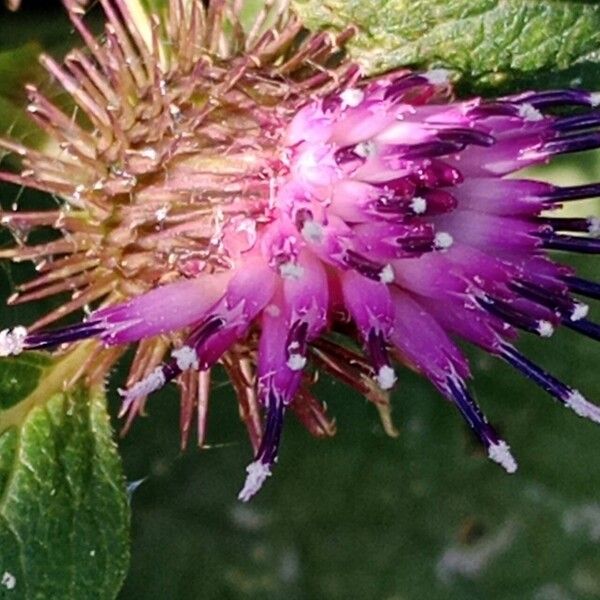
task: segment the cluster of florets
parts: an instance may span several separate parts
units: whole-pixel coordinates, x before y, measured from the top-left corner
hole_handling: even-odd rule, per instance
[[[530,93],[498,100],[453,102],[445,72],[399,73],[364,81],[352,65],[337,66],[339,78],[326,71],[306,76],[306,69],[336,50],[324,34],[312,38],[280,67],[262,37],[252,52],[233,54],[220,62],[207,51],[188,61],[179,76],[149,75],[149,65],[159,70],[160,56],[129,28],[149,91],[157,88],[166,125],[154,140],[146,115],[132,115],[129,131],[144,131],[143,142],[121,139],[128,167],[105,166],[107,175],[78,182],[49,175],[48,159],[4,140],[3,145],[21,153],[42,186],[64,195],[72,211],[60,224],[37,213],[29,218],[36,224],[50,224],[71,234],[44,249],[61,267],[29,289],[56,284],[58,272],[77,279],[74,289],[104,303],[81,323],[46,332],[20,327],[0,333],[0,353],[7,355],[95,338],[105,365],[110,365],[127,344],[139,342],[138,354],[124,395],[123,413],[133,416],[143,408],[147,396],[173,379],[183,387],[182,422],[187,433],[194,408],[205,418],[212,367],[221,362],[231,378],[256,452],[240,497],[247,501],[261,486],[276,462],[285,413],[290,409],[317,435],[331,434],[335,427],[311,392],[316,370],[329,371],[377,403],[389,432],[388,395],[397,380],[395,364],[403,364],[423,374],[459,410],[495,462],[511,473],[518,468],[509,448],[486,419],[468,391],[469,367],[455,339],[467,340],[510,363],[575,412],[600,422],[600,409],[521,355],[512,344],[520,330],[547,338],[561,324],[598,339],[598,326],[586,319],[587,307],[572,294],[599,297],[600,287],[547,258],[547,249],[598,253],[599,218],[561,218],[548,213],[566,202],[598,195],[600,186],[558,187],[538,181],[505,177],[525,167],[545,161],[551,156],[600,146],[598,96],[580,91]],[[82,106],[84,94],[116,95],[113,82],[90,75],[114,60],[99,54],[85,65],[88,87],[71,88],[63,70],[50,63],[50,70]],[[139,269],[120,279],[117,295],[113,278],[99,278],[100,256],[116,249]],[[32,114],[44,112],[56,135],[65,135],[55,109],[33,92]],[[94,131],[76,133],[91,142],[92,161],[101,161],[98,132],[103,121],[88,101]],[[220,76],[221,92],[197,101],[198,91]],[[584,107],[579,115],[556,117],[548,110],[555,106]],[[109,235],[97,237],[96,228],[110,228],[117,206],[120,219]],[[174,2],[171,9],[185,26],[196,23],[192,15],[180,14]],[[0,176],[19,183],[32,184],[26,173]],[[15,255],[25,259],[40,255],[24,246]],[[113,31],[119,21],[106,1]],[[118,66],[133,78],[131,60]],[[124,230],[136,232],[134,250]],[[266,71],[257,46],[271,61]],[[148,256],[160,257],[156,264],[142,264]],[[193,3],[198,15],[206,15],[200,3]],[[295,83],[283,74],[303,74]],[[76,218],[91,213],[97,220]]]

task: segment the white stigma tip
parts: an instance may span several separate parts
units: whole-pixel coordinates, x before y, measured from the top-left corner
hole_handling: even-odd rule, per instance
[[[595,93],[590,93],[590,95],[589,100],[592,107],[596,107],[600,105],[600,92],[593,92]]]
[[[304,268],[295,263],[290,261],[280,265],[279,270],[280,274],[283,278],[295,280],[300,280],[304,273]]]
[[[301,232],[303,237],[308,241],[319,244],[322,243],[324,236],[324,231],[322,226],[318,223],[313,220],[307,220],[304,224]]]
[[[593,235],[600,235],[600,217],[592,216],[591,216],[587,219],[588,223],[588,232]]]
[[[379,370],[375,378],[376,382],[381,389],[385,391],[390,390],[396,384],[397,378],[394,371],[390,366],[384,365]]]
[[[570,318],[571,322],[575,322],[585,318],[589,312],[589,306],[585,304],[581,303],[576,303],[571,313]]]
[[[362,90],[355,88],[349,88],[340,93],[340,98],[342,101],[344,107],[356,107],[363,101],[364,97],[364,93]]]
[[[270,467],[260,461],[254,461],[246,468],[247,476],[243,488],[238,495],[238,499],[244,502],[249,501],[261,488],[266,480],[271,474]]]
[[[288,359],[286,365],[293,371],[299,371],[303,369],[307,362],[307,358],[299,354],[291,354]]]
[[[152,371],[149,375],[135,384],[131,388],[124,390],[119,390],[119,394],[124,398],[124,402],[128,403],[139,398],[147,395],[161,388],[165,384],[166,380],[165,376],[161,367],[159,366]]]
[[[12,329],[5,329],[0,332],[0,357],[5,357],[19,354],[23,352],[26,338],[28,334],[26,328],[21,326],[18,326]]]
[[[359,142],[354,148],[354,151],[359,157],[363,158],[367,158],[375,153],[376,149],[375,143],[371,141]]]
[[[496,444],[491,444],[488,449],[488,455],[490,459],[501,466],[510,474],[516,472],[518,465],[511,453],[508,445],[505,441],[501,440]]]
[[[185,345],[180,348],[175,350],[171,353],[176,362],[177,366],[182,372],[190,369],[198,369],[199,364],[196,351],[190,346]]]
[[[539,320],[537,326],[537,330],[540,336],[546,338],[551,337],[554,333],[555,329],[551,322],[544,320]]]
[[[565,400],[565,404],[579,416],[590,420],[596,423],[600,424],[600,408],[586,400],[581,393],[574,389],[567,397]]]
[[[440,250],[447,250],[453,245],[454,241],[453,236],[446,232],[440,232],[435,235],[434,242],[436,248]]]
[[[449,84],[450,80],[450,76],[451,72],[446,69],[440,68],[438,69],[433,69],[429,71],[424,74],[425,78],[432,84],[437,85],[445,85]]]
[[[386,264],[379,274],[379,278],[382,283],[389,284],[394,282],[395,277],[395,273],[391,264]]]
[[[410,207],[414,214],[422,214],[426,212],[427,208],[427,202],[425,198],[419,197],[414,197],[410,203]]]
[[[531,104],[526,103],[519,106],[519,116],[527,121],[534,122],[539,121],[544,119],[544,115],[537,109]]]

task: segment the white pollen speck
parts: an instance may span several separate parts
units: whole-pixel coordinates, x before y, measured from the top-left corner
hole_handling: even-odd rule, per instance
[[[196,351],[190,346],[185,345],[171,352],[171,356],[176,360],[177,367],[182,371],[185,371],[189,369],[198,369],[198,359]]]
[[[519,116],[527,121],[534,122],[539,121],[544,119],[544,115],[537,109],[532,105],[528,103],[524,103],[519,106]]]
[[[303,237],[308,241],[319,244],[322,243],[324,236],[324,230],[322,226],[318,223],[313,220],[307,220],[304,224],[301,232]]]
[[[427,208],[427,200],[421,197],[415,196],[410,203],[410,207],[414,214],[422,214],[426,212]]]
[[[303,174],[310,170],[318,166],[319,162],[315,155],[315,151],[311,150],[306,150],[300,154],[300,156],[296,159],[296,163]]]
[[[435,248],[442,250],[447,250],[453,245],[454,241],[452,235],[446,232],[438,232],[435,236],[434,240]]]
[[[28,334],[26,328],[22,326],[18,326],[12,329],[5,329],[0,332],[0,357],[5,357],[22,353],[24,349],[24,343]]]
[[[591,216],[587,218],[588,224],[588,232],[593,235],[600,235],[600,217],[592,216]]]
[[[384,365],[379,370],[375,378],[376,382],[381,389],[386,391],[391,389],[395,385],[397,378],[394,371],[390,366]]]
[[[304,273],[304,268],[296,263],[290,261],[280,265],[279,270],[280,274],[283,278],[295,280],[300,280]]]
[[[545,338],[550,337],[554,334],[555,329],[551,322],[544,320],[539,320],[537,326],[537,330],[540,336]]]
[[[508,444],[505,441],[501,440],[496,444],[491,444],[488,450],[488,455],[491,460],[497,463],[505,469],[510,474],[516,472],[518,466],[510,451]]]
[[[142,150],[141,150],[139,154],[143,157],[152,160],[156,160],[156,159],[158,155],[155,149],[151,148],[146,148]]]
[[[261,488],[265,481],[271,474],[270,466],[259,461],[253,461],[246,469],[247,475],[245,483],[243,488],[238,495],[238,499],[244,502],[249,501]]]
[[[155,213],[155,217],[157,221],[161,222],[165,220],[168,214],[168,209],[167,207],[163,207],[161,208],[156,210]]]
[[[440,68],[438,69],[433,69],[425,73],[424,72],[424,76],[431,84],[438,85],[447,85],[450,81],[450,71],[446,69]]]
[[[136,399],[147,395],[161,388],[165,384],[166,380],[164,373],[160,366],[154,369],[149,375],[135,384],[131,388],[124,390],[119,390],[119,394],[124,398],[125,404]]]
[[[600,105],[600,92],[595,92],[590,94],[590,103],[592,107],[596,107]]]
[[[576,303],[571,313],[570,318],[571,322],[576,322],[584,318],[588,315],[589,311],[589,305],[582,303]]]
[[[251,248],[256,243],[257,237],[256,221],[251,218],[245,218],[240,222],[236,228],[236,232],[241,232],[246,234],[248,244]]]
[[[586,400],[580,392],[576,390],[572,390],[565,400],[565,404],[575,412],[579,416],[590,420],[596,423],[600,423],[600,408]]]
[[[281,310],[277,305],[273,304],[270,304],[264,308],[265,312],[270,315],[270,316],[275,318],[279,316],[281,314]]]
[[[291,354],[288,359],[286,365],[293,371],[299,371],[303,369],[306,365],[307,361],[306,357],[305,357],[300,354]]]
[[[393,268],[391,264],[386,264],[382,270],[379,275],[379,278],[382,283],[389,284],[394,282],[395,277],[395,273]]]
[[[376,146],[374,142],[371,141],[359,142],[354,148],[354,152],[360,157],[363,158],[367,158],[373,155],[376,151]]]
[[[345,108],[346,107],[356,107],[363,101],[364,97],[364,93],[362,90],[355,88],[348,88],[341,93],[340,97]]]
[[[3,586],[8,590],[13,590],[16,586],[17,581],[15,576],[11,572],[5,571],[2,576],[2,578],[0,582],[2,586]]]

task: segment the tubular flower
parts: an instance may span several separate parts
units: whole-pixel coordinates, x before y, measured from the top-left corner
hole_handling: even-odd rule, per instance
[[[5,212],[2,222],[19,233],[36,226],[51,226],[63,235],[41,246],[22,243],[2,256],[36,262],[40,277],[22,287],[10,301],[21,302],[71,290],[73,299],[31,326],[3,330],[0,335],[0,355],[14,355],[28,349],[63,348],[90,337],[99,342],[81,370],[89,379],[101,379],[130,343],[138,346],[122,400],[128,422],[143,409],[147,396],[174,379],[181,388],[182,441],[185,446],[195,411],[199,417],[199,443],[204,441],[211,368],[220,362],[231,379],[255,451],[240,498],[246,501],[258,491],[276,463],[285,415],[291,410],[315,435],[332,435],[335,426],[310,390],[318,370],[329,372],[377,404],[389,433],[388,394],[395,384],[398,363],[422,373],[466,420],[493,460],[512,473],[518,468],[508,446],[488,422],[468,390],[469,366],[455,340],[465,340],[506,361],[579,415],[600,422],[600,409],[522,355],[513,344],[520,331],[548,338],[560,324],[598,340],[599,326],[586,319],[587,307],[578,296],[600,297],[600,285],[582,279],[548,257],[549,250],[598,254],[599,220],[551,216],[564,203],[600,195],[600,184],[565,188],[507,175],[560,154],[600,147],[598,96],[582,91],[535,92],[493,100],[453,101],[444,71],[392,73],[373,80],[362,78],[357,66],[343,62],[338,49],[350,34],[299,36],[301,25],[286,11],[260,13],[250,27],[242,28],[230,4],[171,1],[166,18],[133,19],[125,0],[100,0],[108,19],[103,42],[95,42],[74,3],[69,15],[88,48],[70,53],[62,66],[42,56],[49,73],[67,91],[79,111],[74,119],[34,87],[28,88],[30,117],[56,142],[50,151],[36,151],[7,138],[0,145],[22,158],[21,174],[0,173],[0,179],[55,194],[64,200],[55,212]],[[47,331],[48,324],[92,302],[98,305],[81,323]],[[574,116],[555,116],[554,107],[578,107]]]

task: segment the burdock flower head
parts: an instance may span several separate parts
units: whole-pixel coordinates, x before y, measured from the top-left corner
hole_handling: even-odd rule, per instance
[[[54,227],[62,236],[41,245],[19,244],[1,255],[36,262],[40,277],[21,287],[11,302],[23,302],[70,290],[73,299],[29,327],[17,327],[0,333],[0,354],[6,356],[32,349],[64,348],[89,337],[98,341],[80,373],[100,381],[129,344],[138,343],[122,406],[128,420],[143,409],[147,396],[173,379],[180,385],[184,444],[195,410],[199,416],[199,438],[203,441],[212,367],[219,362],[230,376],[255,452],[240,498],[246,500],[258,491],[276,463],[284,419],[290,410],[316,435],[332,434],[335,426],[310,391],[319,370],[329,372],[365,395],[381,409],[387,429],[392,430],[386,410],[398,363],[421,372],[458,410],[485,447],[490,458],[512,473],[517,467],[507,445],[488,422],[468,391],[469,367],[455,340],[465,340],[506,361],[579,415],[600,422],[600,409],[520,354],[513,344],[520,330],[547,338],[561,324],[597,339],[599,327],[586,319],[587,306],[572,294],[599,298],[600,288],[550,259],[547,250],[599,253],[598,220],[548,216],[563,203],[599,195],[600,185],[565,187],[506,176],[559,154],[600,147],[598,96],[575,90],[530,93],[494,100],[453,101],[445,71],[397,72],[374,79],[363,78],[358,67],[345,61],[339,50],[351,33],[307,35],[285,7],[271,6],[246,24],[241,3],[171,0],[164,14],[147,17],[127,0],[101,0],[107,22],[103,37],[97,41],[84,24],[78,3],[67,2],[71,19],[87,47],[70,53],[61,66],[45,55],[41,62],[78,108],[72,116],[34,87],[28,87],[30,116],[55,144],[42,153],[5,138],[0,145],[22,159],[20,174],[0,173],[2,180],[48,192],[63,199],[57,211],[4,213],[3,224],[19,233],[34,226]],[[91,303],[98,306],[80,323],[46,332],[45,326]],[[579,112],[555,117],[553,107],[577,107]]]

